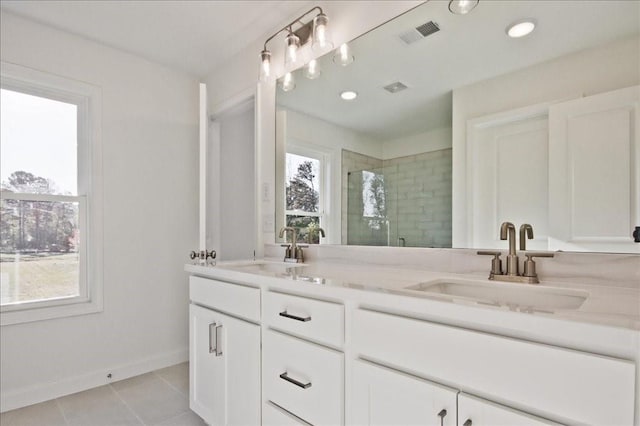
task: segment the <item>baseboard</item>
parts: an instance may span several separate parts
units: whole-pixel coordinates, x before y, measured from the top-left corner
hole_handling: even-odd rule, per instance
[[[89,373],[64,379],[59,381],[39,384],[7,392],[1,392],[0,397],[0,413],[57,398],[142,374],[188,361],[188,348],[174,351],[143,359],[127,364],[113,366]],[[110,372],[111,378],[106,377]]]

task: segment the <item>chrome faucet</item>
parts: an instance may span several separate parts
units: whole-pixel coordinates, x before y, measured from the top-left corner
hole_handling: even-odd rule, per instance
[[[516,254],[516,241],[515,226],[510,222],[505,222],[501,224],[500,233],[500,240],[509,240],[509,253],[507,257],[506,275],[514,276],[518,276],[518,257]]]
[[[325,232],[322,228],[318,227],[317,228],[313,227],[309,227],[308,230],[308,234],[307,236],[309,245],[310,244],[312,244],[312,238],[314,233],[318,233],[322,238],[325,238]]]
[[[285,235],[287,232],[291,232],[291,244],[282,244],[281,246],[286,248],[285,252],[284,261],[287,262],[291,262],[300,263],[304,262],[303,246],[297,244],[297,230],[292,227],[283,227],[279,233],[279,237],[281,238],[285,237],[285,243],[286,239]]]
[[[526,239],[532,239],[534,238],[533,229],[531,225],[529,224],[523,224],[520,227],[519,232],[519,236],[520,250],[525,252],[526,248]]]
[[[513,282],[520,282],[534,284],[539,283],[539,279],[536,272],[534,257],[553,257],[554,253],[537,253],[525,252],[524,272],[521,276],[518,271],[519,267],[519,261],[516,252],[516,241],[515,226],[509,222],[503,222],[500,228],[500,240],[509,240],[509,253],[507,256],[507,263],[506,274],[502,270],[502,264],[500,258],[501,253],[498,251],[478,251],[477,254],[494,256],[489,277],[490,280]],[[533,239],[533,227],[529,224],[522,224],[519,231],[520,243],[520,250],[526,250],[526,239]]]

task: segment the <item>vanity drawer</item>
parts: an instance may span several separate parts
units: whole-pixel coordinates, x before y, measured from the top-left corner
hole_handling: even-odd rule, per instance
[[[310,424],[300,419],[278,406],[269,401],[263,404],[262,417],[262,426],[308,426]]]
[[[263,337],[263,376],[264,398],[271,401],[286,410],[314,425],[342,425],[343,413],[343,354],[335,351],[276,331],[268,330]]]
[[[190,300],[194,303],[232,314],[236,316],[259,322],[260,320],[260,289],[241,285],[224,282],[212,279],[190,276]]]
[[[354,349],[360,356],[403,370],[413,372],[471,393],[489,398],[537,414],[549,413],[574,423],[623,425],[633,423],[635,386],[635,366],[633,362],[535,343],[368,310],[357,310],[354,314],[353,330]]]
[[[285,294],[268,291],[264,293],[263,316],[263,321],[268,325],[274,328],[337,347],[342,347],[344,339],[344,306],[339,304]]]

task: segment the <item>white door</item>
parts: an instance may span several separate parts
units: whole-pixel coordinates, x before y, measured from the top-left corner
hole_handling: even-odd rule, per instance
[[[260,424],[260,327],[245,321],[239,320],[199,306],[190,305],[190,408],[199,415],[211,426],[225,425],[245,425]]]
[[[537,426],[560,425],[557,423],[500,405],[461,392],[458,395],[458,426]]]
[[[352,420],[348,424],[361,425],[415,425],[456,426],[456,390],[439,385],[411,375],[366,362],[360,361],[355,361],[353,370],[352,391]]]
[[[640,226],[640,131],[640,111],[638,107],[640,96],[640,85],[570,101],[551,106],[549,110],[549,209],[551,240],[550,250],[640,252],[640,244],[634,243],[631,235],[635,226]]]
[[[527,249],[547,249],[548,221],[547,171],[548,167],[548,129],[546,108],[534,109],[524,117],[521,110],[500,114],[500,117],[490,117],[470,123],[468,148],[469,180],[468,186],[469,196],[468,206],[469,240],[468,247],[479,248],[504,248],[506,243],[499,240],[499,231],[501,223],[507,221],[515,223],[518,227],[522,224],[527,223],[533,226],[535,239],[527,241]]]

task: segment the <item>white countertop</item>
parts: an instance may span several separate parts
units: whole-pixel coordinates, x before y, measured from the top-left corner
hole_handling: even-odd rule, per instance
[[[461,274],[446,272],[434,272],[407,266],[397,267],[386,265],[359,264],[352,262],[317,261],[301,264],[288,264],[274,259],[261,261],[219,262],[214,266],[186,265],[185,270],[192,273],[216,278],[250,282],[256,281],[256,277],[261,277],[259,281],[274,285],[297,286],[301,291],[313,289],[317,295],[319,288],[336,288],[390,294],[422,300],[434,309],[447,306],[468,307],[474,310],[500,311],[508,313],[508,317],[516,321],[525,317],[557,319],[631,330],[640,330],[640,289],[626,286],[588,284],[577,281],[542,279],[540,284],[517,284],[489,281],[486,274],[469,273]],[[443,280],[488,287],[499,290],[523,286],[532,286],[524,290],[586,295],[586,300],[576,309],[549,308],[541,298],[543,306],[529,306],[510,303],[497,303],[489,297],[484,300],[473,298],[413,290],[405,288],[434,280]]]

